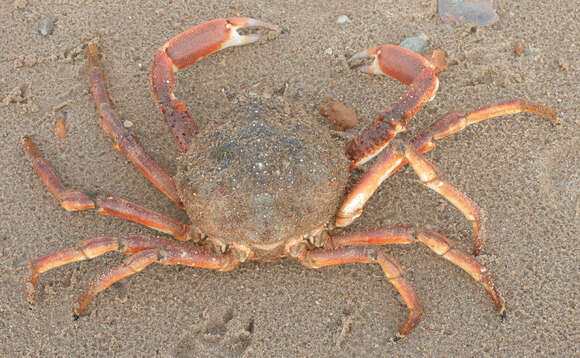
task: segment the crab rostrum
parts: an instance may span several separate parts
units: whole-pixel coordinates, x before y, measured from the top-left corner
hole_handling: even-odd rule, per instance
[[[392,139],[407,129],[407,120],[434,97],[439,85],[435,66],[418,54],[394,45],[372,47],[354,56],[353,60],[369,58],[374,62],[358,67],[364,73],[388,75],[409,87],[393,106],[381,112],[377,119],[343,149],[330,135],[329,130],[298,107],[291,109],[276,101],[251,101],[237,108],[224,118],[207,124],[202,134],[182,103],[174,96],[174,72],[226,47],[248,44],[260,40],[258,33],[240,34],[239,29],[263,28],[276,31],[274,25],[248,18],[229,18],[212,20],[189,29],[166,43],[155,55],[151,71],[152,92],[181,152],[178,172],[173,178],[148,154],[131,131],[124,127],[108,96],[96,44],[88,46],[89,77],[102,127],[114,141],[114,147],[125,155],[162,192],[187,211],[192,224],[185,224],[151,209],[119,197],[92,197],[81,191],[68,189],[27,136],[21,146],[37,173],[65,209],[71,211],[96,209],[97,213],[121,217],[170,235],[174,239],[145,235],[90,238],[69,249],[54,252],[31,261],[25,284],[26,297],[32,304],[35,300],[38,275],[59,266],[96,257],[110,251],[118,251],[130,255],[124,263],[97,276],[79,298],[74,308],[74,318],[79,317],[94,295],[121,279],[136,273],[153,263],[186,265],[228,272],[246,260],[271,261],[286,257],[294,258],[310,269],[356,262],[379,264],[390,283],[399,291],[409,310],[408,317],[395,336],[395,341],[408,335],[419,322],[423,309],[421,300],[403,274],[403,270],[383,245],[422,243],[439,256],[462,268],[487,291],[502,318],[506,310],[490,270],[474,259],[484,246],[481,234],[482,215],[477,205],[454,186],[440,177],[439,172],[422,154],[436,147],[435,141],[463,129],[470,124],[498,116],[528,111],[557,122],[557,115],[549,108],[520,98],[475,110],[450,113],[408,141],[395,144]],[[410,225],[396,225],[343,234],[342,229],[362,214],[363,207],[382,182],[408,162],[424,184],[439,193],[461,211],[474,228],[474,247],[471,255],[459,249],[443,234]],[[360,180],[346,191],[350,170],[375,158]]]

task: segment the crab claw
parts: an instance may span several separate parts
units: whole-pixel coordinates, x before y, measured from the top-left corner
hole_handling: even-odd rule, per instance
[[[231,29],[231,39],[223,44],[220,49],[228,47],[249,44],[257,41],[261,39],[262,35],[256,34],[240,35],[238,30],[242,30],[248,28],[263,28],[274,31],[278,31],[278,27],[274,25],[260,20],[249,18],[230,18],[225,20],[227,20]]]
[[[193,27],[176,36],[165,44],[156,54],[152,65],[150,78],[153,95],[160,108],[165,120],[168,124],[173,135],[182,152],[188,152],[190,139],[197,133],[197,125],[188,113],[183,103],[175,98],[174,91],[174,72],[184,68],[213,53],[225,48],[253,43],[260,39],[262,35],[256,34],[240,35],[239,30],[250,28],[265,28],[271,30],[278,30],[276,26],[263,21],[249,18],[233,17],[235,18],[216,19]]]
[[[346,150],[347,155],[352,162],[350,168],[352,169],[370,160],[381,152],[397,134],[406,131],[407,122],[421,107],[434,98],[439,83],[434,71],[435,66],[422,56],[410,50],[394,45],[385,45],[369,48],[354,55],[349,61],[353,61],[370,58],[374,59],[370,65],[365,64],[357,67],[359,71],[371,74],[387,75],[408,86],[406,91],[393,106],[379,113],[377,119],[347,145]]]
[[[369,65],[363,64],[365,65],[355,66],[354,68],[361,72],[369,74],[385,74],[380,69],[378,62],[378,58],[377,54],[380,48],[376,47],[371,47],[356,54],[349,59],[348,62],[352,62],[370,58],[374,58],[374,61]]]

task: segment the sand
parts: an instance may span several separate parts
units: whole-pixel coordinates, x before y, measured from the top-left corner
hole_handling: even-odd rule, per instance
[[[2,135],[0,178],[0,356],[204,357],[223,356],[267,357],[446,356],[563,357],[577,354],[580,339],[578,328],[579,138],[578,93],[580,18],[575,1],[502,1],[499,22],[485,29],[467,24],[441,24],[432,1],[323,2],[217,1],[195,2],[173,1],[166,5],[153,1],[125,4],[115,1],[83,2],[75,0],[11,1],[0,2],[0,111]],[[20,148],[20,137],[30,134],[68,186],[94,193],[123,196],[187,222],[187,216],[145,179],[113,146],[101,128],[88,87],[85,52],[88,41],[98,40],[113,102],[123,119],[130,121],[141,142],[161,164],[174,173],[177,148],[150,94],[148,69],[155,51],[170,38],[194,24],[238,13],[278,24],[286,32],[250,47],[227,49],[178,74],[176,92],[202,126],[223,114],[224,93],[247,93],[255,86],[288,84],[288,90],[315,111],[327,96],[356,109],[362,123],[350,135],[357,133],[400,95],[405,87],[390,79],[352,72],[344,59],[365,48],[425,34],[433,47],[449,53],[449,67],[440,75],[441,85],[436,97],[408,122],[412,134],[453,110],[469,109],[522,97],[554,107],[562,122],[557,128],[535,115],[521,114],[483,122],[445,139],[427,157],[439,166],[445,178],[457,185],[486,211],[487,243],[480,260],[494,272],[508,307],[507,320],[501,322],[484,290],[459,268],[436,257],[424,246],[389,247],[425,304],[425,312],[419,325],[407,339],[393,344],[390,339],[407,316],[406,307],[377,265],[354,264],[309,271],[290,259],[273,263],[249,263],[228,274],[192,268],[155,265],[97,295],[81,319],[72,321],[72,305],[87,283],[100,272],[123,261],[121,254],[110,254],[89,262],[68,265],[40,276],[38,302],[32,306],[25,300],[22,284],[28,260],[94,236],[155,233],[137,224],[89,212],[64,212],[26,162]],[[382,185],[349,231],[399,223],[411,223],[443,232],[465,250],[472,248],[472,230],[461,214],[441,197],[421,185],[410,168],[405,168]],[[68,135],[62,142],[54,133],[55,123],[66,111]],[[55,22],[50,36],[39,34],[39,23],[52,18]],[[512,49],[520,42],[528,52],[518,57]],[[337,25],[339,15],[347,15],[351,22]],[[353,181],[362,174],[355,170]]]

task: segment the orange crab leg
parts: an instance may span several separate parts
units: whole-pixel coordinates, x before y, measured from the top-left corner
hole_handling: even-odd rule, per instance
[[[436,147],[435,141],[461,130],[471,124],[495,117],[523,112],[528,112],[540,115],[554,123],[558,121],[556,113],[548,107],[521,99],[517,99],[481,108],[467,113],[462,111],[450,113],[434,123],[424,131],[413,138],[409,143],[417,153],[422,154]],[[379,154],[376,160],[362,178],[352,189],[336,215],[336,225],[340,227],[346,226],[353,222],[357,217],[361,215],[365,204],[381,184],[385,180],[408,162],[403,151],[391,146]]]
[[[496,117],[525,112],[533,113],[547,119],[553,124],[557,124],[559,120],[556,112],[547,106],[529,101],[523,98],[520,98],[493,105],[487,106],[467,113],[463,111],[452,112],[446,115],[441,119],[435,122],[429,127],[410,141],[413,146],[420,154],[426,152],[436,147],[434,140],[440,139],[464,129],[469,125],[485,120]]]
[[[383,245],[398,244],[411,244],[417,242],[424,244],[433,252],[440,257],[445,259],[458,266],[466,272],[477,282],[481,284],[489,295],[494,304],[495,308],[503,319],[505,316],[506,308],[501,298],[498,287],[491,272],[474,258],[462,250],[454,248],[454,242],[443,235],[429,230],[417,229],[409,225],[394,225],[392,226],[345,234],[340,236],[326,238],[324,246],[331,253],[339,248]],[[339,263],[335,258],[335,263]]]
[[[118,114],[114,109],[107,92],[104,74],[98,59],[98,46],[95,44],[89,44],[87,53],[88,57],[89,77],[91,85],[91,89],[101,118],[99,123],[103,129],[114,141],[114,148],[124,154],[145,176],[150,181],[162,192],[181,207],[184,208],[177,192],[176,186],[172,178],[160,164],[151,157],[139,143],[137,137],[129,130],[122,125]]]
[[[115,282],[140,271],[150,264],[156,262],[172,265],[177,264],[224,271],[233,270],[239,263],[231,253],[225,254],[216,254],[209,246],[202,246],[189,242],[177,242],[169,239],[139,235],[131,235],[123,238],[111,237],[96,237],[78,243],[76,247],[62,250],[45,255],[29,262],[29,273],[24,282],[26,298],[32,305],[36,299],[36,290],[39,274],[70,263],[92,259],[112,251],[116,251],[126,254],[136,254],[129,257],[123,265],[110,269],[98,276],[89,286],[79,298],[74,311],[75,320],[79,316],[95,294],[105,289]]]
[[[168,216],[122,198],[112,197],[98,197],[94,199],[82,191],[72,190],[67,189],[46,159],[43,158],[32,141],[27,137],[22,138],[22,147],[26,156],[41,179],[52,193],[59,200],[62,207],[68,211],[78,211],[92,209],[97,209],[97,213],[107,215],[117,216],[143,225],[173,236],[179,240],[188,240],[198,236],[197,231],[190,226],[182,223]]]
[[[392,107],[380,113],[375,121],[349,143],[346,148],[346,154],[352,161],[350,168],[352,169],[368,161],[382,151],[397,134],[406,131],[408,119],[412,117],[418,110],[435,96],[439,82],[435,72],[435,67],[427,60],[415,52],[393,45],[382,45],[384,46],[370,48],[354,56],[351,60],[370,57],[374,57],[374,62],[369,66],[361,66],[360,70],[367,73],[387,75],[407,85],[407,90]]]
[[[394,340],[398,340],[408,335],[418,323],[423,312],[423,304],[413,288],[407,280],[402,276],[403,270],[396,260],[382,249],[371,247],[355,246],[332,249],[318,249],[310,251],[304,251],[298,258],[303,265],[309,268],[318,268],[327,266],[351,263],[378,263],[381,267],[387,279],[400,293],[409,310],[409,314],[407,319],[399,330]]]
[[[474,256],[479,255],[484,244],[484,237],[480,236],[479,234],[482,223],[482,216],[481,211],[477,205],[472,200],[450,183],[441,179],[437,168],[416,150],[412,145],[408,145],[405,151],[405,157],[411,165],[422,184],[435,191],[452,203],[465,217],[473,225],[474,239],[474,244],[472,252]]]
[[[185,244],[178,246],[174,244],[141,251],[131,256],[121,265],[111,268],[97,276],[89,285],[85,291],[79,297],[77,303],[74,308],[74,318],[78,319],[92,298],[97,294],[123,278],[133,275],[141,271],[152,263],[158,263],[168,265],[179,265],[190,266],[221,271],[230,271],[237,267],[239,262],[231,252],[223,254],[216,254],[209,246],[199,246],[194,244],[186,245]]]
[[[38,275],[45,272],[70,263],[87,260],[100,256],[111,251],[118,251],[127,254],[132,254],[143,250],[162,246],[175,244],[175,241],[163,238],[140,235],[132,235],[124,238],[110,237],[98,237],[89,239],[78,243],[75,248],[65,249],[42,256],[30,261],[28,265],[29,271],[28,275],[25,280],[25,292],[27,300],[31,303],[34,303],[36,299],[36,291]]]
[[[174,71],[182,69],[215,52],[228,47],[244,45],[258,41],[261,36],[257,34],[239,35],[238,30],[248,27],[262,27],[274,30],[275,26],[262,21],[249,18],[227,18],[223,19],[216,19],[196,26],[178,35],[166,43],[156,54],[152,65],[150,78],[153,95],[160,108],[181,151],[187,153],[190,139],[197,133],[197,125],[188,113],[183,103],[176,98],[173,92],[174,88]]]

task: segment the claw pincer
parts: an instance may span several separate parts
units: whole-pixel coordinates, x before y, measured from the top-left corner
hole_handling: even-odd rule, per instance
[[[190,139],[197,133],[198,129],[197,125],[182,102],[174,96],[174,72],[184,68],[213,53],[228,47],[244,45],[258,41],[262,37],[258,34],[240,35],[238,30],[252,27],[256,28],[261,27],[272,30],[278,29],[273,25],[259,20],[248,18],[236,18],[217,19],[198,25],[184,32],[167,42],[155,55],[151,70],[150,81],[154,98],[159,105],[162,113],[180,149],[184,153],[188,152]]]

